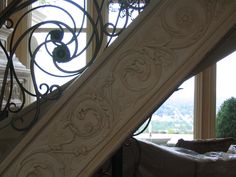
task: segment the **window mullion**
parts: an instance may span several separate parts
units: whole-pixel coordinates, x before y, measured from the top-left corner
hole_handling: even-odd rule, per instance
[[[215,136],[215,130],[216,108],[216,65],[213,65],[197,75],[195,78],[195,91],[194,118],[194,138],[197,139],[201,139],[214,138]]]
[[[92,59],[94,53],[98,44],[96,42],[96,37],[100,37],[99,38],[100,41],[103,36],[100,36],[102,27],[98,26],[100,25],[98,21],[98,23],[96,27],[97,33],[98,31],[99,36],[94,36],[91,43],[93,45],[89,45],[87,49],[87,64],[91,58]],[[92,18],[94,23],[96,23],[97,17],[98,19],[97,8],[96,10],[94,2],[90,1],[87,1],[87,10],[90,15]],[[95,29],[92,28],[94,28],[91,23],[87,19],[87,42],[93,33]],[[105,20],[106,21],[107,21],[107,17],[106,13],[108,13],[106,7],[106,5],[103,5],[101,10],[102,10],[103,24]],[[105,41],[103,40],[100,48],[104,48],[105,44],[104,45]],[[100,1],[96,2],[101,4],[97,4],[101,7],[103,1]],[[100,52],[104,51],[102,50],[98,51]],[[99,20],[101,20],[100,18]]]

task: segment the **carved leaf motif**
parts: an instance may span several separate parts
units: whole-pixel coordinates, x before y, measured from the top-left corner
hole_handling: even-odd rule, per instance
[[[175,61],[176,57],[173,52],[173,51],[165,47],[157,47],[149,46],[145,46],[144,49],[145,50],[152,61],[153,64],[156,65],[161,65],[164,69],[168,69],[168,67],[170,67],[174,61]]]
[[[70,144],[74,141],[75,137],[75,135],[69,129],[69,122],[67,121],[60,121],[60,123],[52,128],[52,132],[49,133],[48,145],[49,145],[52,150],[62,150],[63,146],[69,144]]]

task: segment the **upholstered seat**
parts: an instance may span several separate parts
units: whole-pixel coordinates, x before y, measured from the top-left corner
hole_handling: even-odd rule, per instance
[[[209,152],[206,154],[200,154],[196,152],[186,149],[177,147],[171,147],[159,146],[148,142],[138,141],[132,141],[128,143],[128,145],[124,146],[124,176],[127,177],[221,177],[225,176],[230,177],[236,177],[236,154],[229,154],[222,152],[214,153],[216,152]],[[132,174],[137,173],[134,175]]]
[[[213,152],[227,152],[230,146],[230,145],[234,143],[234,138],[228,137],[230,138],[221,138],[209,139],[191,140],[192,141],[187,140],[179,139],[176,145],[176,147],[180,147],[195,151],[196,152],[203,154],[203,153],[215,151]]]

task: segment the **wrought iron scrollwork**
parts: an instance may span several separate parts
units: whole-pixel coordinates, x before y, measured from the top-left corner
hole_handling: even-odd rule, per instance
[[[104,24],[104,34],[109,37],[110,37],[108,41],[106,46],[110,46],[108,45],[112,42],[112,38],[119,36],[128,25],[129,23],[129,19],[132,20],[134,20],[136,16],[135,14],[134,16],[134,12],[138,13],[138,14],[143,11],[146,6],[148,5],[151,0],[109,0],[109,11],[116,11],[117,13],[117,15],[114,21],[115,22],[109,22]],[[123,19],[123,23],[122,23],[121,27],[118,27],[119,22],[122,18]],[[110,28],[111,30],[109,31],[108,29]]]
[[[150,0],[97,0],[89,1],[93,7],[93,14],[88,9],[88,4],[86,0],[81,1],[63,0],[52,1],[48,0],[39,1],[35,0],[13,0],[4,10],[0,15],[0,27],[10,28],[14,29],[9,39],[9,49],[0,41],[0,47],[6,58],[5,72],[1,87],[0,103],[1,105],[0,122],[10,117],[9,114],[18,113],[25,107],[26,99],[29,96],[35,98],[35,112],[32,120],[25,121],[23,117],[11,116],[16,117],[7,122],[14,128],[18,130],[26,130],[32,127],[39,117],[40,107],[42,101],[49,99],[55,99],[59,97],[63,90],[60,85],[56,82],[49,85],[45,82],[38,82],[35,71],[39,70],[49,76],[57,78],[68,78],[72,79],[81,75],[84,70],[92,64],[100,52],[111,44],[112,38],[118,36],[128,25],[130,20],[133,20],[134,13],[140,13],[148,5]],[[23,48],[28,54],[30,59],[29,63],[31,80],[34,90],[30,90],[22,84],[16,72],[13,60],[17,51],[26,40],[27,48]],[[65,23],[59,15],[57,18],[49,18],[38,22],[23,30],[22,25],[36,12],[42,9],[48,9],[59,13],[68,19]],[[87,56],[85,65],[71,68],[63,66],[69,63],[73,62],[86,53],[90,50]],[[13,86],[15,82],[19,88],[22,101],[20,105],[16,105],[12,99]],[[46,26],[50,26],[46,32],[45,39],[36,45],[33,45],[35,38],[35,34]],[[116,16],[113,21],[107,21],[103,14],[105,8],[111,11],[116,12]],[[57,72],[50,68],[48,69],[41,65],[42,61],[50,61],[53,65]],[[86,34],[87,38],[86,42],[82,47],[80,36]],[[43,49],[47,55],[40,58],[39,54]],[[72,16],[71,8],[80,15]],[[121,19],[123,23],[121,27],[117,27]],[[19,120],[26,123],[19,126]],[[74,63],[73,65],[78,65]]]

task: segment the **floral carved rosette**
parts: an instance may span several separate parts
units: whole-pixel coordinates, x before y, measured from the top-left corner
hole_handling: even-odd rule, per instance
[[[171,48],[179,48],[186,47],[195,43],[205,34],[207,30],[210,23],[211,18],[212,18],[216,2],[217,1],[207,1],[209,0],[201,1],[193,1],[189,2],[189,0],[183,0],[181,1],[171,1],[161,14],[162,26],[169,35],[171,36],[172,40],[167,44]],[[204,5],[208,2],[208,6]],[[185,3],[182,1],[186,1]],[[186,4],[185,6],[182,4]]]

